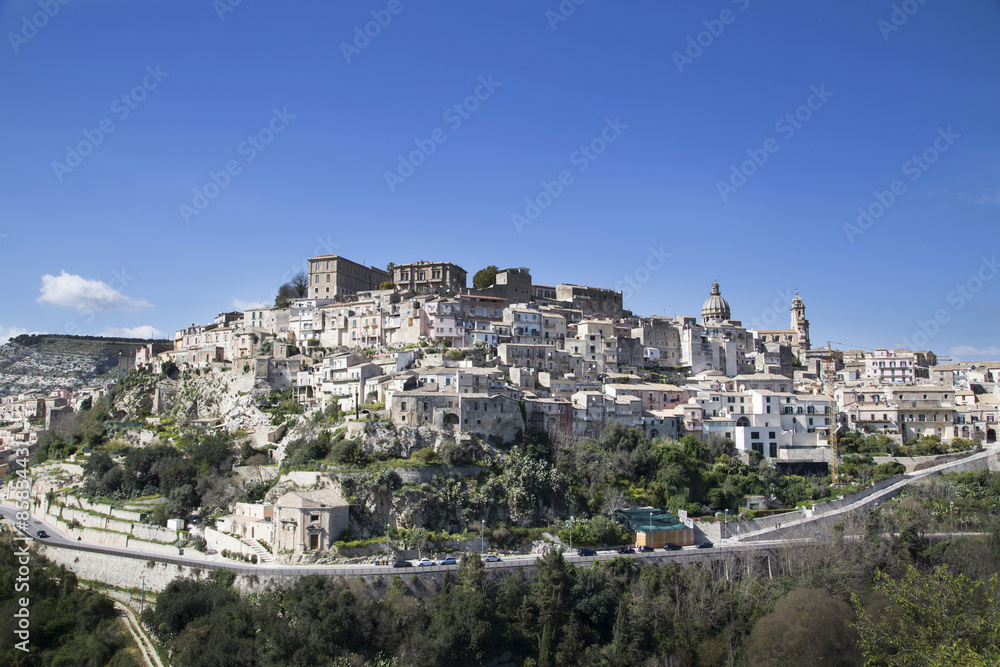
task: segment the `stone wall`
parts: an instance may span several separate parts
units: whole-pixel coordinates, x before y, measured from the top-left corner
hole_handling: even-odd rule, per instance
[[[204,531],[204,535],[208,549],[213,549],[221,553],[223,549],[239,553],[246,556],[254,554],[253,550],[239,539],[226,534],[211,528],[206,527]]]

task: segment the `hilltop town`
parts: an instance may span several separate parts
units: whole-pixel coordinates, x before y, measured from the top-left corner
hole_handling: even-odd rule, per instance
[[[456,263],[423,261],[378,269],[333,254],[308,258],[309,269],[281,287],[275,305],[219,314],[212,322],[183,327],[169,340],[118,349],[118,364],[100,385],[13,394],[0,398],[0,444],[4,465],[18,451],[36,458],[32,496],[71,535],[117,545],[144,543],[133,527],[114,536],[96,532],[109,521],[140,517],[163,543],[206,537],[205,549],[267,561],[305,554],[325,558],[345,536],[377,541],[389,529],[464,532],[497,521],[536,526],[573,513],[614,516],[628,528],[627,507],[670,505],[664,521],[691,545],[695,518],[749,507],[778,509],[831,494],[821,483],[789,482],[789,475],[829,475],[842,485],[873,480],[874,455],[937,455],[972,450],[996,441],[1000,362],[939,363],[931,350],[847,350],[812,346],[805,302],[797,292],[788,301],[787,329],[749,329],[732,312],[718,282],[711,283],[700,316],[646,317],[627,310],[622,291],[573,284],[537,285],[526,268],[485,268],[472,278]],[[695,442],[712,449],[704,464],[731,458],[746,467],[716,475],[742,474],[763,467],[784,476],[779,486],[759,475],[740,492],[702,489],[699,496],[648,466],[649,447],[587,480],[576,501],[552,494],[573,474],[574,443],[611,442],[607,456],[637,437],[648,443]],[[125,455],[147,447],[153,458],[190,456],[190,446],[220,433],[242,454],[190,460],[201,471],[172,487],[154,477],[124,482],[114,468],[135,469]],[[542,448],[542,468],[524,473],[524,479],[492,479],[517,467],[522,448]],[[161,494],[159,515],[146,506],[104,506],[101,499],[127,501],[140,494]],[[184,519],[209,513],[212,525],[192,527]],[[548,443],[564,442],[562,462]],[[642,527],[631,526],[634,543],[644,539]],[[513,489],[533,488],[522,502]],[[80,423],[97,420],[89,436]],[[360,480],[352,470],[375,475]]]

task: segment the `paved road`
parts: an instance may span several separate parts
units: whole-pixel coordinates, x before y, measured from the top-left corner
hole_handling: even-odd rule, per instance
[[[291,577],[314,574],[356,576],[363,575],[397,573],[431,574],[457,569],[457,565],[402,568],[359,564],[294,566],[273,564],[248,565],[188,551],[183,555],[168,555],[97,545],[70,539],[33,515],[28,522],[27,534],[40,543],[49,546],[207,569],[225,568],[238,574]],[[762,550],[789,543],[789,540],[760,541],[744,544],[720,544],[710,549],[686,547],[679,551],[658,551],[632,554],[626,557],[640,559],[653,558],[689,561],[693,558],[715,558],[721,553]],[[501,562],[484,564],[487,569],[503,569],[534,566],[537,554],[505,556]],[[620,556],[614,550],[600,551],[594,557],[581,557],[572,552],[565,555],[566,560],[575,565],[586,565],[596,560],[608,560]],[[0,514],[14,523],[16,509],[0,505]],[[51,536],[43,539],[35,537],[38,530],[44,530]]]
[[[811,531],[810,525],[818,526],[832,517],[840,516],[849,512],[874,506],[899,494],[904,487],[916,481],[932,476],[949,472],[953,468],[961,468],[970,462],[998,456],[1000,445],[991,445],[982,451],[963,458],[923,470],[906,473],[900,481],[861,499],[832,511],[808,517],[797,516],[792,513],[781,519],[781,531],[793,528],[804,528]],[[775,528],[768,527],[753,531],[744,531],[730,537],[733,541],[754,540],[760,536],[775,533]]]

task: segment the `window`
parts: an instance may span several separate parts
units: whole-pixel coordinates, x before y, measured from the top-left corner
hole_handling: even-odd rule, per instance
[[[751,439],[759,439],[760,437],[760,432],[751,432]]]
[[[321,515],[317,514],[312,514],[311,512],[310,517],[310,521],[313,522],[318,522]]]

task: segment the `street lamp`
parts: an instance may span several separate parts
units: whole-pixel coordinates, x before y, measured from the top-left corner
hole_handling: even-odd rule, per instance
[[[485,554],[484,528],[485,524],[485,518],[481,522],[481,556]]]
[[[387,560],[391,559],[390,558],[390,537],[389,532],[390,528],[390,524],[387,523],[386,532],[386,548]]]
[[[724,540],[728,535],[728,517],[729,511],[727,507],[725,510],[725,518],[723,532],[724,533],[723,538]]]
[[[570,520],[570,551],[572,551],[572,531],[573,519],[573,515],[571,515]]]
[[[646,546],[651,546],[652,538],[652,516],[654,512],[650,511],[649,526],[649,530],[647,542]]]

